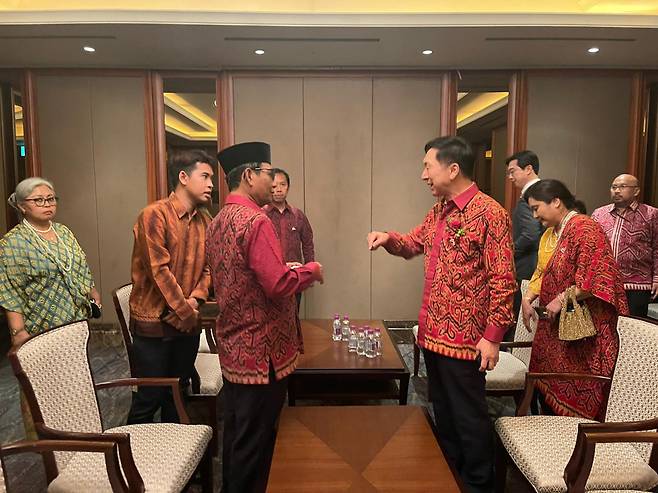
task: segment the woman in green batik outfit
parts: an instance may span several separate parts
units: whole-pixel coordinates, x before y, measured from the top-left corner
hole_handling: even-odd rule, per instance
[[[66,226],[53,222],[56,211],[57,198],[52,183],[42,178],[34,177],[21,181],[7,202],[18,211],[21,222],[5,235],[0,241],[0,305],[6,312],[13,346],[18,346],[30,337],[56,326],[91,317],[89,298],[94,299],[100,306],[100,296],[94,285],[93,279],[84,253],[74,236]],[[33,435],[33,425],[24,397],[20,395],[27,435]]]

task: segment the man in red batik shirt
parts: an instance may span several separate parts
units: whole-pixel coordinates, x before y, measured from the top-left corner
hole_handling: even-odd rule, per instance
[[[276,427],[287,389],[287,376],[294,371],[302,345],[301,329],[294,295],[309,287],[314,282],[323,280],[322,266],[314,261],[293,269],[286,264],[273,225],[261,207],[271,202],[273,181],[269,145],[261,142],[251,142],[232,146],[218,153],[218,159],[225,173],[229,191],[225,204],[208,228],[206,246],[219,312],[216,324],[217,346],[224,380],[223,493],[265,492],[276,436]]]
[[[488,415],[485,394],[485,372],[494,368],[499,358],[499,343],[513,322],[512,309],[513,297],[516,287],[510,219],[506,211],[494,200],[480,191],[473,181],[474,155],[469,143],[458,137],[439,137],[427,143],[421,179],[427,183],[433,195],[441,199],[429,212],[422,223],[405,235],[395,232],[372,232],[367,236],[370,250],[383,246],[389,253],[406,258],[425,254],[425,275],[423,296],[419,319],[418,345],[422,348],[428,376],[429,399],[433,405],[440,442],[448,458],[454,465],[470,492],[493,492],[493,429]]]
[[[290,176],[285,170],[278,168],[273,168],[274,178],[272,203],[265,206],[264,210],[272,222],[281,243],[283,257],[287,264],[295,265],[311,262],[315,260],[312,228],[304,212],[288,203],[287,198],[290,187]],[[296,294],[298,310],[300,305],[301,293]]]

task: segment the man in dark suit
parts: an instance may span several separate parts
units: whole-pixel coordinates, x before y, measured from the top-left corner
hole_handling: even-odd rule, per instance
[[[512,215],[514,250],[514,256],[518,285],[524,279],[530,279],[536,267],[539,243],[543,230],[540,222],[535,219],[527,202],[521,198],[517,203]],[[516,153],[506,159],[508,177],[519,191],[521,197],[535,183],[539,181],[539,160],[535,152],[525,150]],[[517,316],[521,300],[521,292],[517,290],[514,301],[514,312]]]

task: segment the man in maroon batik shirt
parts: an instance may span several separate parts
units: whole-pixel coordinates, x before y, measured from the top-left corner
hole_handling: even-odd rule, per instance
[[[315,260],[312,228],[304,212],[288,203],[287,198],[290,187],[290,176],[286,171],[280,168],[273,168],[274,182],[272,203],[265,206],[264,210],[272,222],[281,244],[284,259],[288,264],[295,266],[310,262]],[[301,293],[296,294],[298,310],[301,299]]]
[[[439,137],[427,143],[421,179],[427,183],[438,202],[428,213],[422,223],[407,234],[392,232],[372,232],[367,236],[370,250],[383,246],[389,253],[406,258],[424,254],[425,260],[424,290],[419,319],[418,345],[422,348],[427,371],[429,399],[433,406],[440,442],[447,457],[453,463],[470,493],[491,493],[493,489],[493,432],[485,398],[485,371],[494,369],[499,357],[499,345],[513,320],[512,303],[516,287],[510,217],[495,200],[480,191],[472,179],[474,168],[474,156],[471,146],[461,137]]]
[[[314,261],[293,269],[286,264],[273,225],[261,207],[271,202],[273,181],[269,145],[261,142],[251,142],[232,146],[220,152],[217,157],[225,173],[229,191],[225,204],[208,228],[206,246],[219,312],[216,324],[217,347],[224,380],[223,493],[265,492],[276,436],[276,427],[287,389],[287,378],[296,368],[298,356],[302,349],[301,329],[294,295],[323,279],[322,266]]]
[[[610,189],[612,204],[606,205],[595,210],[591,217],[600,224],[609,240],[622,277],[631,315],[647,317],[649,303],[658,296],[658,209],[639,202],[640,189],[638,178],[629,174],[622,174],[614,179]]]

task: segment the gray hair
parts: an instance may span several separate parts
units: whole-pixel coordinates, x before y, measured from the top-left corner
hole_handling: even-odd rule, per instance
[[[240,165],[230,171],[226,176],[226,181],[230,192],[238,188],[241,182],[242,175],[246,169],[252,169],[259,168],[261,163],[257,162],[248,162]]]
[[[20,217],[22,218],[22,213],[18,205],[24,202],[27,197],[33,192],[36,187],[41,186],[46,186],[55,192],[54,185],[49,181],[40,177],[31,177],[21,181],[16,187],[15,192],[10,195],[8,199],[8,204],[15,209]]]

